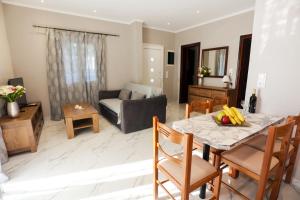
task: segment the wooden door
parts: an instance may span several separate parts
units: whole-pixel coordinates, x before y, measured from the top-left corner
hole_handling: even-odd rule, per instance
[[[199,66],[200,46],[200,42],[196,43],[181,46],[181,60],[180,81],[180,86],[179,103],[187,103],[188,101],[188,86],[198,84],[198,79],[197,75]]]
[[[248,74],[249,65],[251,48],[252,36],[252,34],[247,34],[249,35],[242,35],[240,38],[239,57],[238,61],[237,78],[236,82],[237,96],[237,102],[236,100],[237,105],[236,106],[240,108],[241,108],[241,102],[245,100],[246,90]]]

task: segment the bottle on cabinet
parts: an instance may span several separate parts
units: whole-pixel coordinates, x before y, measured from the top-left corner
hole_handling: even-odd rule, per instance
[[[249,101],[249,112],[251,113],[255,113],[256,109],[256,104],[257,100],[256,93],[256,89],[253,89],[253,91]]]

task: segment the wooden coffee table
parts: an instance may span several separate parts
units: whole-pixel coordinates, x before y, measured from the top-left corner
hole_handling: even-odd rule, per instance
[[[87,103],[79,103],[78,105],[82,106],[84,108],[80,110],[75,109],[75,104],[68,104],[64,105],[63,110],[65,118],[65,122],[67,131],[67,135],[68,139],[72,139],[74,136],[74,131],[80,129],[91,127],[92,127],[94,133],[98,133],[99,131],[99,116],[98,112],[94,107]]]

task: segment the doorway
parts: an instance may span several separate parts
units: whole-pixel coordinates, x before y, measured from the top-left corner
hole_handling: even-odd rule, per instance
[[[253,34],[247,34],[249,35],[244,35],[240,36],[239,55],[238,63],[237,76],[236,84],[237,94],[237,105],[235,105],[239,108],[242,108],[242,105],[245,100],[247,82],[249,65],[251,49],[252,35]]]
[[[154,44],[150,44],[144,43],[143,56],[143,84],[163,89],[163,82],[164,58],[163,60],[164,54],[164,47],[160,45]]]
[[[197,77],[199,65],[200,47],[200,42],[196,43],[181,46],[181,58],[180,79],[180,86],[179,103],[187,103],[188,101],[188,86],[198,84],[198,77]]]

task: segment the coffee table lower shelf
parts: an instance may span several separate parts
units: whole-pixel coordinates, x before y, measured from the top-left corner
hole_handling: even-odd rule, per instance
[[[93,127],[93,122],[92,118],[86,118],[88,119],[74,120],[73,123],[73,129],[76,130],[82,129],[86,128]]]

